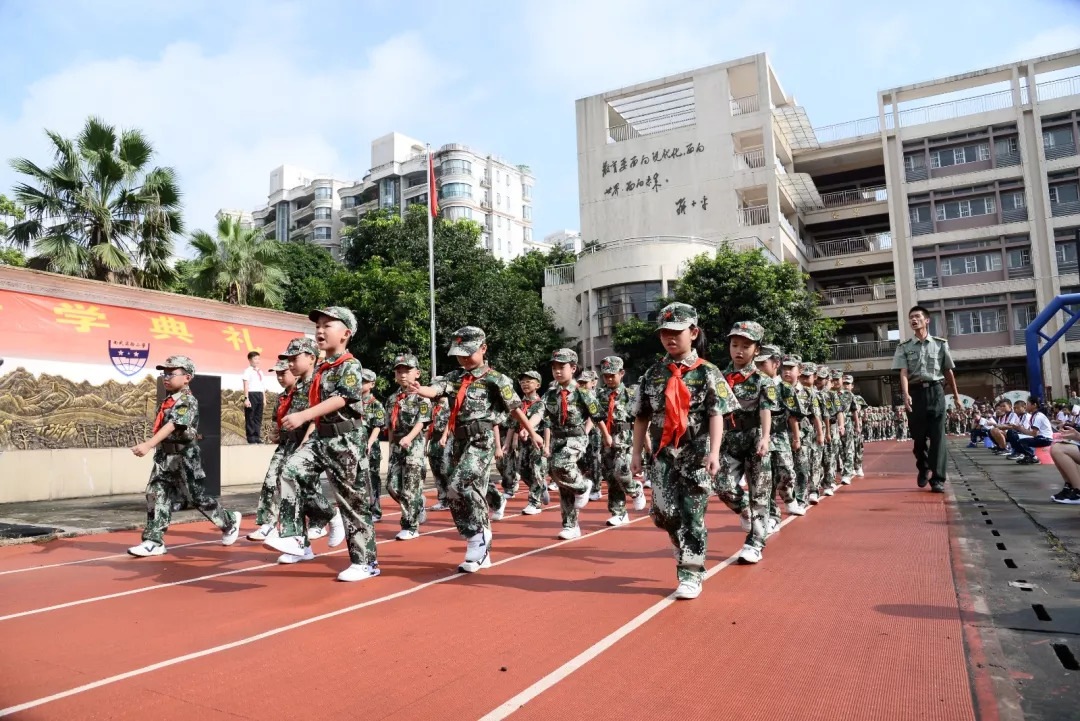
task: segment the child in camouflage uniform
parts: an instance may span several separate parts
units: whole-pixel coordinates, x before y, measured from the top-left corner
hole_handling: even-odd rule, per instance
[[[338,515],[344,523],[331,523],[330,545],[340,543],[340,532],[346,537],[351,565],[336,576],[341,581],[360,581],[379,575],[374,532],[371,517],[371,484],[357,483],[357,465],[366,461],[362,393],[362,366],[346,349],[357,328],[355,316],[348,308],[334,306],[310,312],[309,319],[316,323],[315,338],[318,347],[327,354],[316,370],[312,382],[308,409],[284,416],[281,428],[291,432],[310,422],[305,440],[287,462],[282,473],[281,526],[269,535],[264,544],[282,553],[305,557],[310,551],[305,532],[305,519],[298,499],[318,484],[320,474],[325,472],[339,504]]]
[[[820,496],[832,496],[835,492],[835,477],[839,469],[839,449],[840,437],[838,423],[842,423],[842,418],[839,414],[839,402],[835,393],[831,390],[829,381],[831,372],[827,366],[821,365],[816,372],[815,385],[820,395],[825,422],[826,436],[822,457],[822,468],[823,472],[819,490]]]
[[[373,390],[378,376],[369,369],[363,369],[362,374],[362,394],[365,447],[366,463],[359,463],[357,467],[357,484],[370,485],[372,504],[372,521],[377,522],[382,519],[381,496],[382,485],[381,472],[382,451],[379,440],[382,429],[385,427],[386,417],[384,405],[375,397]]]
[[[815,369],[813,364],[801,362],[800,357],[791,355],[785,357],[784,368],[785,380],[789,373],[794,376],[793,383],[795,391],[796,411],[799,427],[799,445],[796,449],[794,445],[796,474],[796,498],[805,511],[812,492],[814,504],[818,501],[817,491],[813,484],[815,462],[820,463],[819,452],[824,440],[820,408],[810,382]]]
[[[222,531],[222,544],[228,546],[234,543],[239,534],[241,513],[224,510],[216,499],[206,495],[202,481],[205,477],[198,442],[198,402],[188,387],[195,373],[194,363],[187,356],[172,356],[155,368],[160,371],[167,396],[158,410],[151,439],[130,449],[136,457],[142,457],[153,451],[153,469],[146,489],[147,521],[140,544],[128,549],[129,554],[139,557],[159,556],[167,552],[162,539],[170,524],[173,496],[184,497]]]
[[[599,500],[602,496],[601,484],[602,476],[602,467],[601,450],[603,446],[602,434],[598,426],[594,424],[591,428],[588,435],[588,446],[580,461],[582,474],[591,485],[590,500]],[[592,370],[581,371],[578,381],[578,386],[596,396],[596,389],[598,382],[598,375]]]
[[[514,496],[519,489],[520,479],[518,457],[518,445],[516,437],[516,423],[507,416],[503,423],[499,426],[502,455],[496,457],[496,467],[500,475],[502,492],[506,500]],[[500,503],[501,510],[505,512],[505,503]],[[492,518],[500,521],[503,513],[499,513],[499,519]]]
[[[768,533],[769,495],[772,489],[772,471],[770,454],[772,413],[780,409],[779,395],[773,381],[755,367],[754,361],[760,351],[764,328],[753,320],[736,323],[729,334],[731,362],[724,373],[735,402],[725,424],[724,443],[721,454],[721,472],[716,476],[717,496],[734,512],[740,514],[743,526],[748,532],[738,559],[740,563],[755,563],[760,562]],[[750,504],[746,512],[742,512],[739,483],[745,475]]]
[[[825,455],[829,436],[828,419],[825,409],[824,397],[816,385],[816,380],[818,365],[806,362],[800,370],[800,381],[810,394],[814,417],[816,431],[814,441],[811,445],[808,459],[810,464],[810,469],[808,479],[807,503],[811,505],[818,505],[823,490]]]
[[[640,511],[645,508],[646,500],[641,483],[634,478],[630,471],[633,434],[633,422],[630,414],[632,398],[622,381],[625,374],[622,357],[610,356],[603,359],[601,365],[603,385],[597,394],[597,400],[604,415],[604,420],[599,426],[603,436],[602,473],[608,484],[608,510],[612,517],[607,520],[608,525],[618,526],[630,521],[625,507],[627,498],[632,499],[634,510]]]
[[[444,511],[449,510],[447,496],[448,474],[448,467],[446,430],[450,412],[449,401],[444,397],[440,397],[433,409],[433,419],[428,429],[427,458],[435,484],[437,497],[436,503],[429,508],[433,511]],[[436,376],[433,380],[433,385],[443,381],[443,376]]]
[[[401,354],[394,361],[394,371],[399,390],[388,398],[386,406],[390,409],[390,417],[387,429],[390,455],[387,478],[387,486],[390,497],[401,505],[400,528],[396,540],[412,540],[419,536],[418,526],[423,523],[426,517],[423,491],[423,484],[425,475],[426,425],[431,422],[431,402],[408,390],[420,376],[418,360],[413,354]]]
[[[527,425],[528,421],[521,409],[521,403],[509,378],[489,367],[484,359],[487,351],[485,332],[478,327],[466,326],[456,332],[448,354],[457,359],[460,369],[447,373],[443,379],[429,387],[415,386],[412,390],[429,399],[454,396],[447,427],[451,445],[447,494],[457,531],[467,540],[465,558],[458,570],[471,573],[491,566],[490,551],[492,538],[486,495],[494,450],[494,427],[501,419],[501,414],[510,413],[520,424]],[[530,426],[530,439],[536,447],[543,443]]]
[[[731,409],[732,397],[727,383],[718,368],[701,357],[706,347],[705,332],[699,328],[697,310],[685,303],[671,303],[660,311],[658,322],[660,341],[667,353],[663,360],[651,366],[643,376],[631,410],[634,421],[631,474],[635,475],[643,470],[641,455],[648,434],[655,450],[648,468],[648,476],[652,484],[652,516],[656,526],[667,531],[675,551],[679,584],[674,594],[677,599],[692,599],[700,595],[704,574],[708,535],[704,520],[713,479],[721,464],[719,456],[724,433],[722,416]]]
[[[831,377],[832,388],[837,395],[841,415],[843,419],[841,426],[840,460],[841,480],[842,485],[850,485],[854,475],[854,459],[855,435],[859,428],[856,418],[856,406],[853,393],[843,385],[843,373],[838,370],[832,372]]]
[[[527,504],[521,512],[525,515],[535,515],[542,512],[542,506],[550,504],[550,492],[547,488],[548,463],[544,451],[529,444],[527,431],[514,424],[514,428],[517,434],[519,475],[529,491]],[[537,392],[541,384],[541,375],[535,371],[525,371],[518,380],[522,393],[522,409],[528,417],[531,407],[541,401]],[[537,431],[543,430],[546,423],[542,422]]]
[[[856,420],[856,430],[854,434],[853,463],[853,471],[855,476],[864,477],[864,472],[862,467],[863,459],[864,443],[866,436],[867,403],[863,397],[854,391],[854,381],[853,376],[845,374],[842,379],[845,389],[853,395],[854,402],[853,413]]]
[[[775,499],[778,495],[784,503],[789,514],[798,516],[805,515],[805,511],[795,498],[795,486],[796,472],[793,446],[797,446],[800,441],[795,390],[791,383],[778,375],[784,357],[780,348],[774,345],[763,345],[755,360],[758,369],[770,378],[776,386],[780,409],[772,414],[772,424],[770,432],[770,462],[772,469],[772,485],[769,498],[768,534],[779,531],[781,519],[780,509]],[[788,360],[785,370],[796,363]]]
[[[552,373],[557,384],[555,388],[549,389],[540,400],[529,408],[530,425],[538,425],[542,420],[550,433],[550,454],[549,469],[552,480],[558,485],[562,518],[562,529],[557,537],[565,540],[581,537],[581,531],[578,522],[579,510],[589,502],[590,482],[581,472],[580,464],[588,446],[588,421],[599,422],[601,412],[595,396],[574,380],[578,359],[576,352],[564,347],[553,352],[551,360]]]

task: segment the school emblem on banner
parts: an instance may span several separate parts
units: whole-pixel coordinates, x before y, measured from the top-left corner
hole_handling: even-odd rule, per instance
[[[147,363],[150,346],[149,342],[142,342],[122,340],[110,340],[108,345],[109,357],[114,367],[122,374],[127,377],[132,377],[144,369]]]

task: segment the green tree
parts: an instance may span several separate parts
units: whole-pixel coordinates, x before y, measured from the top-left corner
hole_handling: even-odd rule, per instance
[[[266,238],[260,229],[244,229],[237,218],[222,214],[218,221],[216,238],[201,230],[194,231],[189,243],[197,254],[190,267],[187,284],[193,294],[234,304],[246,304],[280,308],[282,303],[288,278],[282,268],[284,249],[280,242]]]
[[[15,221],[21,221],[25,219],[25,213],[23,209],[4,195],[0,193],[0,236],[7,236],[9,229],[8,223]]]
[[[656,324],[632,316],[626,320],[618,323],[613,328],[612,341],[615,352],[625,359],[626,381],[629,384],[635,383],[651,365],[664,355],[657,338]]]
[[[290,242],[284,245],[281,268],[288,277],[288,282],[284,290],[283,309],[291,312],[307,314],[313,307],[324,307],[330,296],[328,283],[333,276],[345,269],[342,264],[334,260],[329,252],[324,248],[309,242]]]
[[[740,320],[756,320],[766,329],[766,341],[778,344],[787,352],[799,354],[807,361],[820,362],[829,360],[829,349],[843,321],[822,316],[818,304],[818,296],[805,285],[808,278],[794,263],[772,263],[759,251],[736,251],[722,246],[714,255],[704,254],[691,260],[674,293],[674,300],[690,304],[698,310],[700,326],[706,333],[708,344],[707,358],[722,367],[728,363],[727,334],[734,323]],[[629,357],[635,365],[647,365],[661,353],[653,325],[638,320],[617,324],[613,340],[616,351]]]
[[[18,267],[25,267],[27,264],[27,260],[22,252],[16,248],[9,248],[0,248],[0,265],[8,265]]]
[[[168,287],[174,279],[171,261],[173,237],[182,232],[179,189],[172,168],[150,166],[155,150],[140,130],[132,129],[119,132],[99,118],[89,117],[80,135],[72,140],[47,130],[54,149],[54,164],[44,168],[23,157],[10,161],[14,170],[28,179],[14,187],[15,202],[24,209],[27,217],[12,224],[6,236],[22,250],[32,245],[36,256],[47,269],[66,274],[156,288]]]
[[[526,253],[511,260],[507,267],[508,274],[514,278],[522,288],[531,290],[539,295],[544,285],[544,272],[546,267],[564,264],[573,263],[576,257],[573,252],[557,247],[545,253],[538,250],[531,250]]]

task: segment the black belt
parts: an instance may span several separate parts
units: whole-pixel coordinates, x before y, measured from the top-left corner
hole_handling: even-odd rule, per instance
[[[302,441],[306,432],[307,424],[299,428],[291,430],[280,430],[279,435],[281,442],[287,441],[298,444]]]
[[[478,420],[465,423],[456,423],[453,434],[456,439],[462,439],[471,437],[492,430],[494,424],[489,421],[482,421]]]
[[[760,427],[760,416],[756,414],[731,414],[725,417],[725,422],[724,426],[726,431],[746,431],[756,429]]]
[[[362,419],[349,419],[335,423],[323,422],[317,423],[317,431],[321,437],[335,437],[349,432],[356,429],[365,427]]]
[[[924,388],[928,388],[936,386],[940,386],[942,382],[939,380],[935,380],[931,381],[913,381],[908,384],[915,387]]]
[[[551,438],[557,438],[580,437],[587,435],[583,425],[570,428],[551,428]]]
[[[167,454],[178,454],[184,451],[184,449],[191,445],[193,441],[180,442],[164,441],[159,444],[159,447]]]

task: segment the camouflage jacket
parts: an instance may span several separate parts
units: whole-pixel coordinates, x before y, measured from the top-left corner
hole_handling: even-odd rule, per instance
[[[381,402],[377,399],[373,393],[369,393],[362,397],[365,426],[369,435],[372,428],[383,428],[386,424],[386,415],[385,408]]]
[[[449,420],[450,412],[450,407],[445,397],[442,397],[436,404],[433,410],[433,417],[432,424],[433,434],[437,434],[441,435],[446,429]]]
[[[541,402],[542,398],[539,394],[528,395],[521,398],[521,408],[526,415],[531,417],[530,411],[533,406]],[[512,419],[509,421],[512,431],[516,432],[520,430],[520,424]]]
[[[174,431],[166,437],[165,442],[178,443],[188,443],[197,439],[198,435],[199,410],[198,401],[190,389],[186,387],[170,396],[174,404],[163,412],[161,426],[171,422],[175,427]],[[159,414],[163,407],[168,401],[168,397],[158,409]]]
[[[545,392],[539,402],[533,404],[529,410],[529,417],[540,417],[553,432],[554,437],[558,435],[560,431],[565,432],[583,427],[587,419],[591,419],[596,423],[602,419],[602,413],[596,398],[592,392],[579,386],[576,381],[572,380],[566,388],[557,386]],[[567,391],[567,415],[564,423],[562,416],[562,391]]]
[[[789,435],[788,418],[792,416],[798,417],[797,411],[798,407],[795,391],[791,384],[784,381],[779,377],[775,377],[774,382],[777,392],[779,409],[772,413],[771,435],[780,435],[785,436]]]
[[[609,388],[605,385],[598,390],[596,397],[600,407],[600,411],[604,421],[608,421],[608,410],[611,405],[611,398],[615,399],[612,416],[612,423],[619,423],[632,422],[631,405],[633,399],[628,388],[621,383],[616,389]]]
[[[780,410],[780,399],[777,387],[771,379],[752,365],[742,369],[737,369],[730,363],[724,374],[730,384],[731,390],[736,402],[733,412],[739,414],[757,414],[762,408],[775,412]]]
[[[706,361],[694,369],[683,373],[682,378],[690,393],[687,434],[695,439],[708,437],[708,417],[727,414],[736,407],[732,390],[718,367]],[[658,449],[663,430],[666,404],[665,391],[668,380],[673,376],[668,365],[674,362],[668,355],[663,360],[650,367],[642,377],[637,393],[632,399],[630,414],[633,418],[649,420],[652,449]],[[692,365],[698,358],[696,352],[692,351],[679,362],[684,366]]]
[[[521,401],[514,389],[512,379],[482,363],[482,365],[472,370],[458,369],[448,372],[443,379],[432,386],[439,395],[448,397],[451,407],[455,404],[456,395],[466,375],[472,375],[474,379],[468,387],[457,417],[457,424],[479,421],[489,422],[495,425],[501,423],[504,416],[521,407]]]
[[[321,374],[319,389],[320,402],[336,396],[343,397],[346,401],[346,407],[327,414],[320,418],[320,422],[335,423],[350,419],[363,419],[362,396],[362,365],[354,357],[340,364],[326,370]],[[335,361],[339,356],[325,359],[329,363]]]
[[[399,390],[388,397],[385,405],[388,410],[386,415],[387,433],[397,438],[401,438],[409,433],[414,425],[418,423],[426,424],[432,421],[432,406],[431,401],[416,394]],[[393,420],[395,405],[397,409],[396,429],[388,426]]]
[[[275,427],[278,433],[278,443],[286,441],[277,422],[278,418],[305,410],[309,407],[309,394],[312,377],[297,379],[292,389],[286,389],[278,396],[278,405],[275,409]],[[281,404],[287,401],[288,406],[281,415]],[[306,429],[306,423],[300,430]]]
[[[800,428],[805,431],[811,428],[815,417],[821,418],[820,408],[811,389],[804,386],[799,382],[794,388],[795,403],[796,407],[794,413],[799,420]]]
[[[844,390],[836,392],[839,404],[840,412],[845,414],[845,420],[851,420],[854,412],[857,408],[854,395],[851,391]]]

